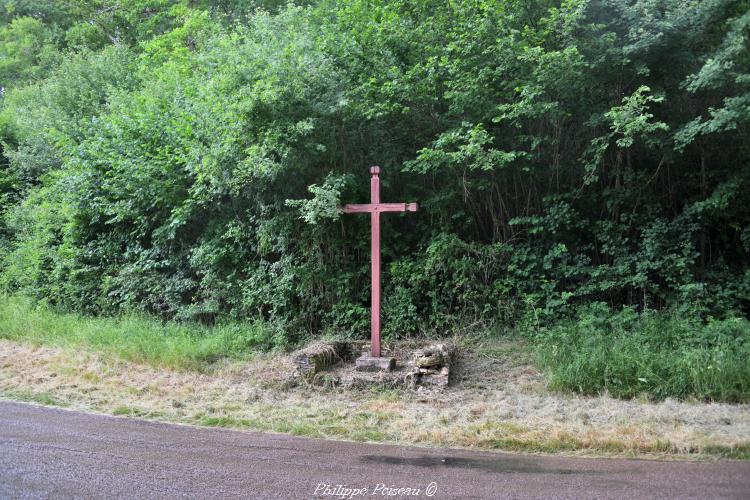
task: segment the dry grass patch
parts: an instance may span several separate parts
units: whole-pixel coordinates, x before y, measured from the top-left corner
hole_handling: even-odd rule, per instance
[[[565,396],[546,392],[542,376],[522,359],[524,347],[507,343],[473,349],[459,362],[455,386],[443,392],[384,389],[345,389],[331,385],[323,387],[306,384],[296,388],[287,383],[293,364],[287,356],[258,355],[247,361],[225,361],[215,364],[210,372],[169,370],[120,360],[109,355],[0,340],[0,396],[82,410],[184,423],[278,432],[326,438],[468,448],[566,454],[701,458],[717,456],[750,457],[750,406],[742,405],[693,403],[668,400],[660,403],[618,400],[607,397]]]

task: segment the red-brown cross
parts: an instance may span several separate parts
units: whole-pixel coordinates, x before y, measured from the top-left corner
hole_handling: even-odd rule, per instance
[[[380,167],[374,166],[370,168],[371,175],[371,204],[347,204],[342,209],[344,213],[370,213],[371,219],[371,272],[372,278],[371,301],[371,356],[380,358],[380,279],[381,275],[380,268],[380,212],[417,212],[417,203],[380,203]]]

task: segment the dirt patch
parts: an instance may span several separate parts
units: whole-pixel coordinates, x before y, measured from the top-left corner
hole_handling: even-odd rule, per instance
[[[321,372],[316,380],[293,387],[286,383],[295,365],[289,357],[260,355],[250,361],[218,364],[211,373],[180,372],[120,361],[100,354],[34,346],[0,340],[0,396],[86,410],[180,422],[274,431],[329,438],[429,445],[579,454],[695,457],[710,454],[742,456],[750,451],[750,406],[713,403],[624,401],[606,397],[587,397],[547,393],[543,376],[531,366],[528,352],[522,344],[498,341],[463,349],[456,362],[451,387],[438,391],[426,387],[415,391],[395,388],[385,383],[364,389],[341,387],[338,371]]]

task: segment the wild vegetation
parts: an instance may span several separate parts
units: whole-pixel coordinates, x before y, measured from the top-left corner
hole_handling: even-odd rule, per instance
[[[124,360],[141,363],[163,368],[204,372],[209,370],[216,361],[228,359],[240,360],[250,358],[255,351],[269,350],[277,346],[284,336],[274,337],[272,329],[262,323],[226,322],[220,325],[206,326],[193,323],[165,323],[141,314],[133,313],[115,318],[87,317],[71,313],[62,313],[44,305],[35,305],[26,297],[3,297],[0,301],[0,339],[81,350],[103,352]]]
[[[339,203],[367,201],[368,166],[381,165],[384,199],[419,201],[419,213],[386,218],[383,236],[385,334],[391,337],[444,334],[456,329],[501,327],[520,331],[539,347],[540,362],[551,369],[553,385],[583,392],[748,400],[750,284],[750,140],[750,2],[746,0],[616,0],[413,2],[404,0],[226,1],[149,0],[45,1],[0,0],[0,261],[0,288],[61,308],[93,315],[148,314],[182,323],[174,329],[243,323],[274,332],[257,335],[279,345],[322,334],[364,335],[368,326],[369,234],[365,217],[341,217]],[[720,368],[720,374],[705,372],[707,362]]]
[[[750,343],[747,338],[750,325],[747,320],[738,318],[703,322],[696,318],[646,312],[639,315],[628,309],[616,314],[608,314],[600,305],[582,309],[578,318],[561,322],[539,334],[539,363],[551,371],[551,388],[567,389],[591,395],[606,392],[614,396],[627,398],[646,395],[659,399],[670,397],[725,401],[750,401]]]

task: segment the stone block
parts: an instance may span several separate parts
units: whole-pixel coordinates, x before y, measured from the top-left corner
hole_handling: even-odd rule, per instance
[[[450,384],[451,367],[456,353],[456,347],[449,343],[445,344],[441,343],[425,347],[414,352],[411,363],[413,379],[416,385],[437,387],[442,388]]]
[[[317,342],[295,353],[292,357],[293,362],[299,374],[308,377],[327,369],[339,361],[349,359],[351,355],[351,346],[346,342]]]
[[[395,358],[389,357],[373,357],[369,355],[364,355],[356,359],[356,370],[361,371],[391,371],[395,368],[396,364]]]

